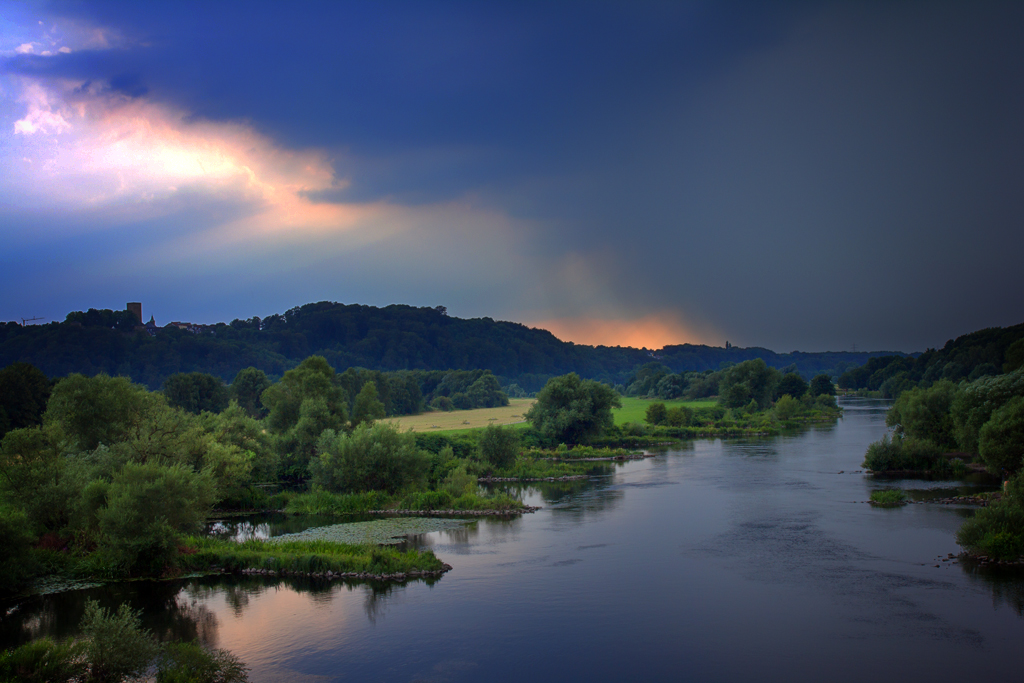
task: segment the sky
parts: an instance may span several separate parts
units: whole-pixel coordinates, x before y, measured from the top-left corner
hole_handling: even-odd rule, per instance
[[[67,312],[143,301],[144,318],[208,323],[268,315],[314,301],[447,307],[450,315],[522,322],[576,343],[655,347],[686,342],[796,350],[923,350],[974,330],[1024,321],[1024,3],[930,2],[878,3],[584,2],[8,2],[0,2],[0,320],[63,320]]]

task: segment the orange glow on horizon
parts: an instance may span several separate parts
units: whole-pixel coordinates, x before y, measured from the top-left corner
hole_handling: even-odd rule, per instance
[[[581,344],[596,346],[627,346],[637,348],[660,349],[667,345],[712,343],[716,335],[697,330],[683,322],[675,311],[652,314],[631,320],[584,317],[554,319],[525,323],[531,326],[548,330],[561,340]]]

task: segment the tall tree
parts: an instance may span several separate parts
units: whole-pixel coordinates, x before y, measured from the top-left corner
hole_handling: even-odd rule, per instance
[[[562,443],[578,443],[605,430],[613,425],[612,408],[621,407],[621,402],[616,392],[608,385],[591,380],[582,380],[575,372],[550,379],[537,396],[537,401],[525,416],[537,430],[550,439]]]

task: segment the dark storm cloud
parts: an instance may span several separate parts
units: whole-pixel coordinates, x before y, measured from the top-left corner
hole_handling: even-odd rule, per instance
[[[1024,242],[1024,132],[1024,7],[1010,3],[790,4],[742,3],[237,3],[181,4],[94,2],[52,6],[51,15],[118,30],[116,46],[48,56],[18,55],[5,59],[0,71],[37,78],[91,80],[121,93],[169,104],[196,120],[243,121],[287,148],[326,150],[336,181],[299,194],[321,204],[387,201],[411,207],[472,197],[475,204],[523,223],[536,264],[536,287],[484,301],[460,280],[435,284],[455,311],[520,319],[586,316],[632,318],[670,310],[737,343],[787,350],[860,347],[917,350],[976,328],[1024,321],[1018,261]],[[357,285],[366,302],[418,289],[406,270],[388,278],[387,294]],[[305,296],[306,289],[277,282],[266,288]],[[389,258],[383,245],[374,258]]]

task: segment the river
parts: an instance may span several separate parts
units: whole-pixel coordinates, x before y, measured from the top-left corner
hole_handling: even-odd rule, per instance
[[[146,625],[163,637],[196,637],[237,654],[250,666],[252,681],[827,681],[928,681],[970,677],[990,681],[1020,681],[1024,650],[1024,576],[965,568],[944,558],[959,551],[953,536],[970,509],[932,503],[878,510],[865,502],[873,488],[899,485],[920,500],[978,489],[964,483],[924,481],[878,482],[858,472],[867,444],[885,433],[883,402],[846,398],[840,422],[785,436],[752,440],[702,440],[617,467],[614,474],[575,485],[553,485],[524,489],[528,501],[544,509],[511,521],[481,520],[460,530],[415,536],[409,543],[428,546],[455,569],[431,585],[420,581],[390,588],[257,578],[205,578],[166,582],[133,582],[30,599],[3,618],[0,636],[7,644],[43,634],[70,635],[89,596],[111,605],[127,600],[144,611]]]

